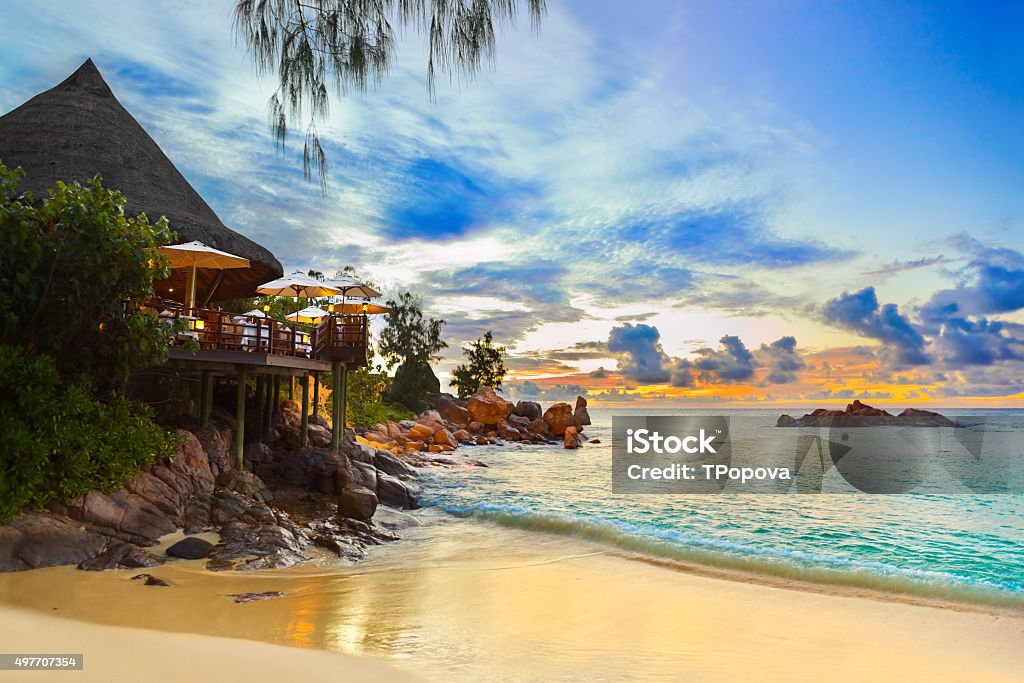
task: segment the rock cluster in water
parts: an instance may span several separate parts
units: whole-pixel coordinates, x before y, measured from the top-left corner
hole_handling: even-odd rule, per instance
[[[577,449],[585,438],[582,433],[585,426],[591,424],[586,399],[578,396],[575,407],[563,402],[552,404],[545,412],[537,402],[521,401],[515,404],[503,398],[492,387],[487,387],[464,401],[445,395],[435,401],[433,408],[418,415],[416,419],[375,425],[372,429],[362,430],[359,436],[369,445],[404,457],[429,463],[444,462],[444,458],[431,455],[453,452],[462,445],[484,445],[508,442],[527,444],[561,444],[568,449]]]
[[[908,408],[897,415],[862,403],[855,399],[842,410],[817,409],[799,418],[783,415],[777,421],[776,427],[853,427],[886,426],[940,427],[959,427],[959,424],[936,412],[912,408]]]

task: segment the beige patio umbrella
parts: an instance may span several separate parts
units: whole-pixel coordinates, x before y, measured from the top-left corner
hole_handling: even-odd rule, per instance
[[[186,293],[186,303],[189,309],[195,308],[196,286],[196,273],[199,268],[220,269],[248,268],[250,264],[248,259],[210,247],[198,241],[180,244],[163,246],[159,248],[159,252],[170,260],[170,268],[189,268]]]
[[[371,315],[388,313],[391,309],[389,307],[373,303],[365,299],[355,299],[346,301],[340,304],[332,304],[333,312],[348,314],[360,314]]]

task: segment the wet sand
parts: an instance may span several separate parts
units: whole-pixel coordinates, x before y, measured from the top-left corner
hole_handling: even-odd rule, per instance
[[[299,677],[304,681],[412,682],[420,679],[374,659],[344,655],[318,650],[301,650],[251,641],[186,634],[171,634],[150,630],[100,625],[53,617],[33,611],[0,607],[0,641],[4,653],[82,655],[82,670],[46,671],[0,671],[0,681],[235,681],[289,680]]]
[[[920,605],[885,598],[718,578],[637,560],[589,543],[462,520],[432,524],[406,532],[407,540],[382,547],[360,565],[344,567],[331,560],[277,572],[210,573],[197,562],[179,562],[148,570],[90,573],[62,567],[0,576],[0,604],[91,622],[137,627],[122,645],[111,646],[146,671],[157,652],[129,644],[145,629],[223,636],[375,658],[436,681],[596,681],[600,680],[781,681],[859,680],[992,681],[1024,680],[1024,615],[938,604]],[[92,646],[103,652],[90,627],[64,621],[72,640],[60,650],[84,652],[88,662]],[[282,591],[286,596],[236,605],[226,593]],[[171,587],[149,587],[129,578],[144,571],[169,581]],[[19,629],[25,614],[3,610],[4,633]],[[197,680],[226,680],[217,674],[199,667]],[[266,670],[244,680],[279,679]],[[75,628],[82,633],[82,646],[71,649]],[[34,650],[51,651],[44,636]]]

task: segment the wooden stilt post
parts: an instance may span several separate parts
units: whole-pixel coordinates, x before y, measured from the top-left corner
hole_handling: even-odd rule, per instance
[[[341,427],[342,436],[344,433],[344,429],[346,425],[347,403],[347,364],[342,362],[341,373],[341,387],[340,400],[339,423]]]
[[[340,417],[341,409],[342,379],[342,364],[334,361],[332,369],[333,379],[332,395],[331,397],[333,405],[332,418],[332,438],[331,447],[333,452],[339,452],[344,427]]]
[[[301,424],[301,443],[304,447],[309,445],[308,429],[309,423],[309,402],[310,398],[309,385],[309,373],[304,373],[300,379],[301,383],[302,395]]]
[[[313,415],[318,415],[320,400],[320,389],[319,372],[312,372],[313,390]]]
[[[271,422],[271,426],[273,426],[273,416],[280,408],[280,377],[275,375],[273,379],[273,396],[270,408]]]
[[[200,414],[199,418],[200,426],[204,428],[208,426],[210,415],[212,408],[212,379],[211,374],[207,369],[201,372],[200,393]]]
[[[273,400],[273,377],[267,375],[265,382],[263,402],[261,406],[264,416],[264,427],[265,431],[269,431],[272,427],[272,414],[271,407]]]
[[[236,415],[236,429],[234,442],[235,450],[235,463],[236,469],[240,470],[244,469],[244,462],[243,458],[245,431],[245,419],[246,387],[247,373],[243,368],[238,371],[238,377]]]
[[[256,384],[255,407],[256,407],[255,422],[257,437],[257,441],[262,441],[265,435],[264,420],[265,412],[264,407],[266,388],[266,375],[258,375],[256,378]]]

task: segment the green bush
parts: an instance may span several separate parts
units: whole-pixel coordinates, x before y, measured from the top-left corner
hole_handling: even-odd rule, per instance
[[[155,424],[147,408],[122,399],[106,403],[94,399],[85,381],[63,384],[53,360],[46,356],[29,356],[17,347],[0,346],[0,374],[7,388],[0,399],[0,523],[26,506],[41,507],[52,501],[63,501],[92,490],[113,490],[121,487],[124,476],[159,457],[173,456],[179,438]]]
[[[415,414],[404,406],[385,400],[384,395],[391,385],[392,380],[381,366],[360,368],[347,373],[347,423],[351,426],[372,427],[374,424],[413,418]],[[333,395],[327,397],[326,405],[329,414],[333,414]],[[330,377],[327,376],[326,388],[330,389]]]

